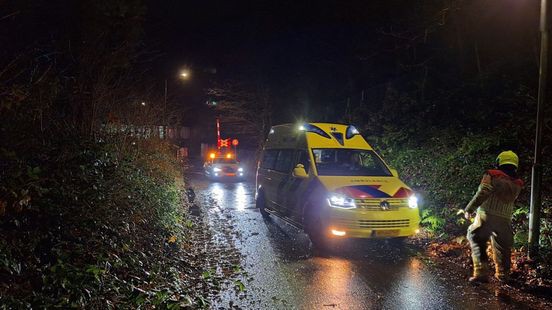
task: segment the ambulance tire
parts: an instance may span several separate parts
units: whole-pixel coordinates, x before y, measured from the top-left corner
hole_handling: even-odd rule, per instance
[[[263,218],[269,218],[269,216],[270,214],[266,211],[265,206],[266,208],[266,203],[263,191],[259,191],[259,192],[256,199],[256,207],[260,209],[259,210]]]
[[[307,207],[306,212],[304,217],[305,225],[305,231],[309,237],[314,247],[318,250],[325,251],[329,250],[329,241],[327,237],[324,232],[325,230],[323,227],[322,221],[318,213],[313,211],[315,209]]]

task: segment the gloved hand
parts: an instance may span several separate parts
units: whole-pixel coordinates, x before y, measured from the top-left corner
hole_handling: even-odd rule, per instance
[[[465,211],[467,210],[461,209],[457,212],[457,216],[458,215],[464,214],[463,215],[466,220],[470,220],[472,217],[472,213]]]

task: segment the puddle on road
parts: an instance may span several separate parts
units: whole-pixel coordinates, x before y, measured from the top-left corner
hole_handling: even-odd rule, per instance
[[[218,205],[225,209],[231,209],[239,211],[243,211],[247,209],[251,209],[255,208],[254,201],[254,196],[252,192],[251,185],[242,182],[230,183],[222,183],[217,182],[209,184],[205,192],[211,195],[215,200]]]

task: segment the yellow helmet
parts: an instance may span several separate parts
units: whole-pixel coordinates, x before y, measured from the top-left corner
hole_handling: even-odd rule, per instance
[[[516,167],[517,168],[518,167],[519,159],[517,154],[512,151],[508,150],[510,151],[504,151],[499,154],[496,160],[498,165],[499,166],[503,165],[510,164]]]

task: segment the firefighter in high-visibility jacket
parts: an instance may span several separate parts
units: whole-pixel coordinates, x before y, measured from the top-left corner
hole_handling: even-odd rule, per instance
[[[466,218],[470,219],[473,212],[477,211],[473,223],[469,226],[467,236],[471,246],[473,265],[473,276],[469,278],[469,282],[484,282],[488,280],[488,267],[487,242],[490,238],[492,247],[495,266],[495,277],[503,283],[509,279],[511,248],[513,244],[513,235],[511,223],[515,202],[523,186],[523,181],[517,177],[517,170],[519,162],[518,156],[513,151],[504,151],[497,156],[497,169],[486,171],[476,193],[464,210]]]

